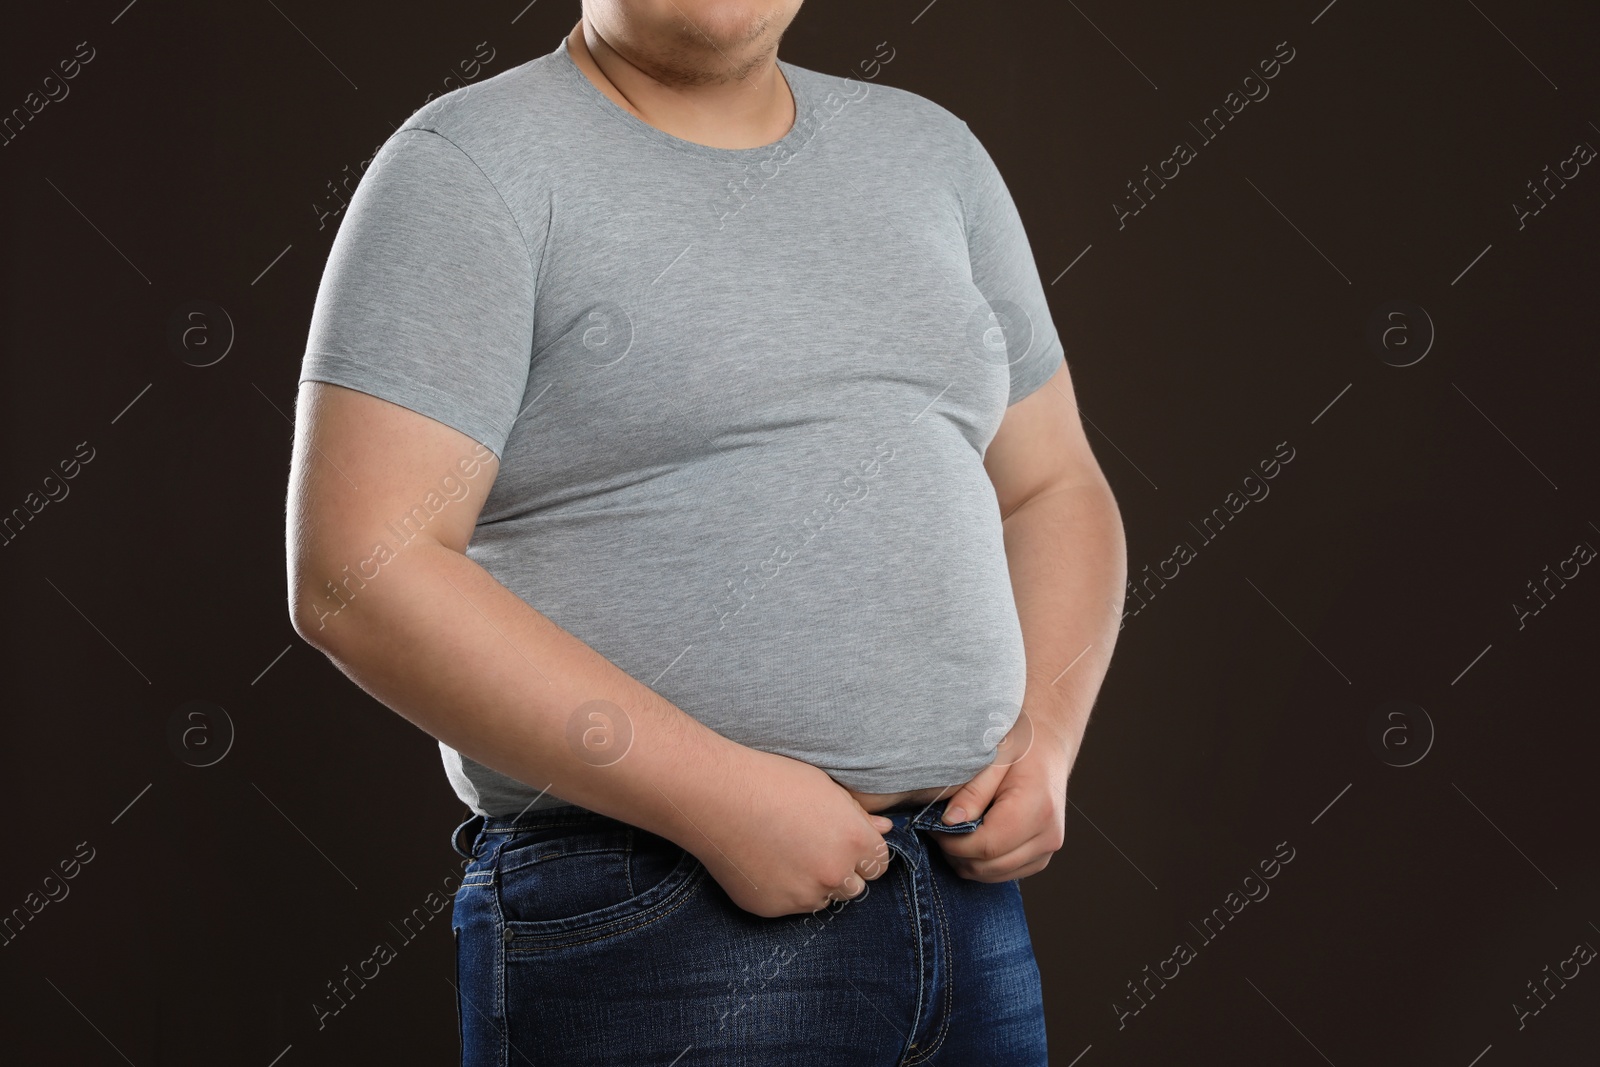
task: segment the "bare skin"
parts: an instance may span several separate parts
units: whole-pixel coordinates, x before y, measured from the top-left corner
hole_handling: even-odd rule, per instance
[[[683,3],[667,0],[621,3],[611,0],[586,0],[583,15],[566,39],[575,64],[604,95],[639,119],[681,139],[712,147],[733,149],[759,147],[778,141],[793,127],[797,115],[791,91],[775,63],[779,38],[799,8],[799,0]]]

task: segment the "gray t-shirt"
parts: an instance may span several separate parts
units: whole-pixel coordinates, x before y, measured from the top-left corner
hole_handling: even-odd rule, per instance
[[[681,140],[637,118],[601,93],[574,64],[564,42],[552,52],[427,103],[390,137],[366,169],[335,237],[316,298],[300,380],[328,381],[381,397],[464,432],[502,461],[466,554],[523,600],[701,722],[741,744],[815,764],[852,789],[880,793],[962,783],[987,765],[1021,708],[1026,668],[995,493],[981,461],[1006,409],[1042,385],[1064,359],[1019,214],[991,158],[963,121],[924,96],[778,62],[797,102],[797,123],[780,141],[759,148],[719,149]],[[480,814],[517,814],[542,792],[440,745],[447,774],[460,799]],[[567,803],[547,793],[533,807]]]

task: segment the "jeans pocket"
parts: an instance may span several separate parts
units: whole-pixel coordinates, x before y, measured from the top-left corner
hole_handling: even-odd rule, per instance
[[[501,846],[497,857],[495,883],[507,943],[511,948],[554,946],[579,935],[593,939],[620,933],[639,925],[665,903],[674,899],[703,867],[693,855],[671,841],[641,829],[618,823],[538,828],[515,835]]]

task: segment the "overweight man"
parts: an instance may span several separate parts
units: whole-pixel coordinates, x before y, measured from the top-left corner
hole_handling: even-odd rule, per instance
[[[991,157],[964,121],[931,100],[884,83],[899,42],[875,45],[849,76],[825,74],[776,57],[801,0],[585,0],[573,31],[550,52],[428,102],[392,134],[367,167],[328,253],[304,352],[288,506],[288,583],[295,628],[365,691],[437,740],[449,784],[471,814],[452,835],[464,869],[452,910],[463,1064],[1045,1064],[1044,999],[1019,887],[1063,845],[1066,784],[1116,639],[1127,566],[1118,510],[1082,431],[1061,344],[1017,209]]]

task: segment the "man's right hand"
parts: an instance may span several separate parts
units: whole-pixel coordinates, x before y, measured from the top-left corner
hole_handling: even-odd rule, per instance
[[[827,906],[832,900],[854,898],[887,870],[890,850],[882,834],[892,827],[890,819],[868,813],[841,784],[813,765],[772,753],[752,749],[737,781],[730,783],[730,802],[712,818],[695,818],[701,833],[677,842],[700,860],[731,899],[744,910],[766,918],[814,912]]]

